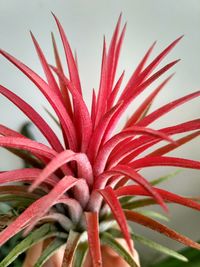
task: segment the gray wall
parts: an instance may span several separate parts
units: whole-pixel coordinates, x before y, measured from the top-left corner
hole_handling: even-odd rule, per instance
[[[38,39],[50,62],[53,63],[53,56],[50,37],[50,32],[53,31],[57,34],[55,23],[50,13],[51,10],[57,15],[64,27],[73,48],[77,50],[79,58],[79,65],[84,92],[87,103],[91,101],[91,90],[98,87],[102,41],[104,33],[109,41],[116,20],[122,10],[123,20],[128,22],[128,26],[118,73],[125,68],[127,79],[144,53],[153,41],[158,40],[154,55],[158,53],[170,42],[179,36],[185,34],[184,38],[163,63],[179,58],[183,60],[169,72],[176,72],[175,77],[160,95],[154,104],[153,108],[168,102],[173,99],[199,89],[200,85],[200,0],[195,0],[170,0],[166,1],[154,0],[127,0],[121,1],[113,0],[107,1],[79,0],[53,0],[0,0],[0,47],[8,51],[23,61],[39,73],[43,75],[28,32],[31,29]],[[0,57],[0,83],[11,89],[33,105],[43,116],[47,117],[41,106],[48,106],[44,99],[33,85],[9,63]],[[171,210],[172,218],[171,226],[195,239],[200,237],[199,225],[200,215],[187,209],[176,207]],[[199,172],[184,170],[177,178],[167,183],[165,187],[175,192],[182,193],[188,195],[193,194],[200,195],[200,189]],[[182,122],[190,119],[200,117],[199,100],[195,100],[189,103],[166,116],[153,126],[158,128],[178,122]],[[27,118],[4,98],[0,96],[1,110],[0,122],[14,129],[18,129],[23,121]],[[199,160],[200,156],[199,148],[200,144],[199,138],[171,154]],[[1,161],[0,169],[11,169],[20,167],[20,161],[13,156],[1,149],[0,154]],[[146,177],[158,176],[170,172],[169,168],[151,169],[145,172]],[[170,242],[171,246],[177,247],[176,243]],[[152,252],[144,250],[148,254]]]

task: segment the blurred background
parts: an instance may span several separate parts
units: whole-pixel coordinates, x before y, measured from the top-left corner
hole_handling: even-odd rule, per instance
[[[152,110],[174,99],[200,89],[200,0],[194,0],[162,0],[122,0],[103,0],[99,1],[91,0],[36,0],[32,1],[22,0],[0,0],[0,47],[9,52],[32,68],[42,76],[44,76],[30,37],[29,29],[35,34],[50,63],[54,63],[50,34],[52,30],[56,35],[61,53],[64,56],[57,30],[51,11],[55,13],[63,25],[71,45],[77,53],[82,85],[86,101],[90,106],[92,88],[98,89],[103,35],[105,34],[107,41],[109,41],[119,14],[123,14],[123,24],[127,21],[128,26],[119,64],[118,74],[125,70],[125,82],[127,81],[139,61],[152,43],[157,39],[157,44],[152,55],[152,58],[176,38],[183,34],[184,38],[163,62],[165,64],[175,59],[182,59],[169,73],[177,72],[174,78],[165,88],[152,106]],[[52,124],[52,122],[44,110],[44,106],[50,109],[48,105],[35,86],[14,67],[4,59],[0,57],[0,83],[15,92],[32,105]],[[170,210],[171,221],[170,226],[196,240],[200,238],[200,214],[174,205]],[[200,195],[200,181],[199,172],[184,170],[163,186],[169,188],[174,192],[186,195]],[[199,100],[195,100],[163,117],[153,125],[156,129],[191,119],[198,118],[200,114],[200,107]],[[17,130],[28,119],[4,98],[0,95],[0,104],[1,110],[0,123]],[[197,139],[172,153],[177,156],[200,160],[200,139]],[[0,148],[0,171],[21,167],[21,161],[4,150]],[[181,248],[178,244],[144,229],[133,225],[134,229],[138,230],[155,239],[162,239],[162,243],[174,248]],[[155,178],[175,170],[164,168],[156,169],[152,168],[145,172],[146,177]],[[147,261],[157,257],[154,251],[145,249],[139,246],[140,255]],[[143,94],[131,108],[135,109],[144,96]],[[124,122],[130,114],[129,110],[124,118]],[[33,129],[40,140],[41,138],[33,127]]]

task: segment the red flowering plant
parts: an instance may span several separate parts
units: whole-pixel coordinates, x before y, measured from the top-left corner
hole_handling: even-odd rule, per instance
[[[110,247],[131,266],[138,266],[133,255],[133,246],[132,239],[138,240],[144,244],[184,261],[185,257],[155,242],[133,232],[129,226],[129,222],[137,223],[167,236],[190,247],[200,249],[200,245],[166,226],[155,219],[153,212],[143,213],[139,208],[154,204],[159,204],[164,211],[168,211],[168,203],[174,203],[200,211],[200,204],[193,200],[156,187],[161,178],[150,182],[139,172],[145,168],[152,167],[169,166],[194,169],[200,169],[200,162],[189,159],[167,156],[166,154],[195,138],[200,134],[200,118],[160,129],[154,129],[148,126],[164,115],[187,102],[200,96],[200,90],[184,96],[150,112],[150,107],[153,101],[173,75],[171,75],[163,81],[143,100],[119,132],[114,131],[128,107],[135,101],[138,96],[176,64],[180,60],[175,60],[156,70],[159,64],[176,45],[182,37],[175,40],[147,65],[147,61],[156,43],[151,46],[134,71],[123,90],[121,88],[124,72],[117,78],[116,73],[121,48],[125,33],[126,25],[120,31],[121,15],[118,21],[108,48],[104,38],[100,82],[98,93],[93,90],[91,111],[86,105],[83,96],[76,58],[73,54],[64,31],[58,19],[54,16],[64,48],[68,70],[68,75],[63,69],[54,36],[52,35],[56,66],[49,65],[38,43],[31,32],[31,36],[46,77],[46,81],[27,66],[3,50],[0,50],[0,54],[13,64],[32,81],[45,97],[55,111],[56,117],[51,116],[60,127],[64,139],[60,141],[55,132],[36,110],[13,92],[1,85],[0,93],[17,106],[35,125],[48,141],[48,145],[32,140],[6,126],[0,125],[0,146],[7,149],[27,162],[32,167],[0,172],[0,199],[19,212],[14,213],[5,220],[5,216],[0,218],[3,229],[0,234],[0,246],[4,244],[11,238],[22,231],[24,239],[10,251],[0,264],[1,267],[5,267],[12,263],[19,255],[37,244],[46,241],[48,245],[42,247],[41,252],[34,266],[43,266],[47,260],[61,248],[65,248],[62,266],[82,266],[86,259],[87,249],[91,256],[92,266],[105,266],[102,257],[101,248],[103,244]],[[127,250],[118,242],[118,238],[123,238],[128,246]],[[160,147],[155,147],[151,153],[147,149],[161,143]],[[179,134],[186,134],[177,138],[173,138]]]

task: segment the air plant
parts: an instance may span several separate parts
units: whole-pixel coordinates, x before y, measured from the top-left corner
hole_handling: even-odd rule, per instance
[[[65,53],[68,70],[68,75],[64,72],[54,36],[52,37],[56,66],[49,65],[37,41],[31,32],[32,39],[46,77],[46,81],[27,66],[3,50],[0,50],[0,54],[13,64],[32,81],[45,97],[55,112],[55,115],[49,114],[59,126],[64,140],[60,140],[52,128],[32,106],[4,86],[0,85],[0,93],[17,106],[34,124],[48,141],[48,145],[32,140],[6,126],[0,125],[0,145],[24,160],[31,167],[0,172],[0,200],[9,204],[14,213],[1,217],[1,224],[4,229],[0,232],[0,246],[4,245],[8,240],[19,233],[23,233],[23,239],[0,263],[0,267],[5,267],[12,263],[19,255],[27,250],[32,246],[44,240],[48,240],[49,245],[45,248],[34,267],[42,266],[55,253],[63,246],[66,246],[62,266],[82,266],[88,250],[91,255],[93,266],[102,266],[101,245],[104,244],[110,247],[131,266],[138,266],[133,257],[133,246],[131,240],[138,240],[144,244],[184,261],[188,260],[182,255],[133,232],[129,226],[130,222],[137,223],[193,248],[200,249],[200,245],[156,220],[154,216],[160,217],[151,211],[142,212],[140,208],[154,204],[159,204],[163,210],[167,212],[169,203],[178,204],[200,211],[200,204],[193,200],[156,187],[160,179],[149,182],[140,172],[143,168],[169,166],[183,168],[200,169],[200,162],[189,159],[167,156],[166,154],[195,138],[200,134],[200,119],[196,119],[159,129],[154,129],[148,126],[171,111],[187,102],[200,96],[200,91],[196,91],[171,102],[150,112],[151,104],[158,94],[171,79],[173,74],[161,82],[147,97],[143,99],[140,105],[133,113],[120,131],[116,132],[116,127],[127,109],[136,99],[143,92],[176,64],[180,60],[175,60],[156,70],[160,63],[182,38],[178,38],[169,45],[147,65],[147,61],[156,43],[151,46],[134,71],[123,90],[121,88],[124,72],[117,78],[116,73],[121,48],[125,33],[126,25],[121,29],[121,16],[120,16],[108,47],[104,37],[99,91],[93,90],[91,110],[87,107],[83,97],[76,56],[74,56],[64,31],[58,19],[54,16],[60,35]],[[117,240],[118,237],[123,237],[129,249],[127,252]],[[148,152],[148,148],[154,148],[152,152]],[[182,136],[177,138],[177,134],[186,134]],[[152,146],[161,144],[159,148]]]

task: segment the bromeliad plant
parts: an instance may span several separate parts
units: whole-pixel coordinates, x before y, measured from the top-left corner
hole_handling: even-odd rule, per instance
[[[31,80],[46,98],[54,110],[56,117],[50,114],[62,131],[63,140],[59,140],[56,134],[50,126],[35,109],[14,93],[3,86],[0,86],[0,93],[12,102],[31,120],[44,136],[50,145],[46,145],[30,139],[17,132],[2,125],[0,127],[0,146],[7,149],[27,162],[32,167],[0,172],[0,200],[9,204],[11,212],[1,215],[1,225],[4,229],[0,232],[0,246],[4,244],[11,238],[22,231],[24,238],[0,263],[0,267],[5,267],[12,263],[20,254],[42,241],[47,240],[48,245],[43,250],[34,266],[41,266],[55,253],[63,246],[66,246],[62,266],[82,266],[88,249],[90,253],[93,266],[103,266],[101,252],[101,244],[107,245],[113,249],[131,266],[137,266],[133,256],[133,246],[131,240],[136,239],[144,244],[182,260],[187,260],[185,257],[146,238],[133,233],[129,227],[129,222],[134,222],[159,232],[187,246],[200,249],[200,245],[166,226],[153,218],[159,215],[152,212],[142,212],[139,208],[153,204],[158,204],[167,212],[169,203],[175,203],[200,211],[200,204],[194,200],[154,187],[161,179],[150,182],[139,173],[143,168],[161,166],[169,166],[196,169],[200,169],[200,162],[188,159],[166,156],[166,154],[200,135],[200,118],[156,130],[148,126],[178,106],[200,96],[200,91],[191,93],[150,112],[148,112],[154,99],[174,75],[171,75],[163,81],[144,99],[128,120],[122,130],[116,133],[114,131],[123,114],[139,95],[176,64],[180,60],[176,60],[155,71],[159,64],[176,45],[182,37],[175,40],[147,65],[147,61],[155,45],[153,44],[142,59],[123,90],[119,93],[124,75],[124,71],[117,79],[116,72],[121,48],[125,33],[126,24],[120,33],[121,15],[118,21],[108,49],[104,38],[100,84],[98,92],[93,91],[91,112],[87,107],[83,98],[81,85],[76,58],[73,54],[63,29],[58,19],[54,16],[59,30],[65,53],[68,69],[68,76],[64,71],[54,37],[52,36],[56,66],[49,65],[38,43],[31,32],[31,36],[46,77],[46,81],[28,67],[5,51],[0,50],[1,55],[13,64]],[[123,237],[129,247],[128,251],[117,241],[119,237]],[[156,147],[151,153],[147,150],[164,140],[167,144]],[[172,139],[174,135],[182,134],[186,135],[176,140]],[[146,198],[137,199],[138,195]]]

